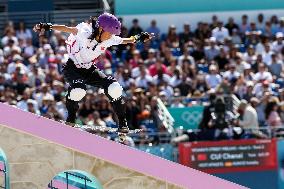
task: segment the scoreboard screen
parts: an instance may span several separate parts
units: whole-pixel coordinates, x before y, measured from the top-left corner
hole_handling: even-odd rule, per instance
[[[210,142],[199,142],[181,143],[179,146],[180,157],[179,158],[180,163],[182,164],[201,171],[209,173],[219,173],[239,171],[269,170],[277,169],[276,141],[274,139],[270,140],[260,140],[251,139],[247,140],[242,140]]]

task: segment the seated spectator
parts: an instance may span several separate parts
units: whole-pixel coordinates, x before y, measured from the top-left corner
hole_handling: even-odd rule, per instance
[[[271,56],[271,62],[269,64],[269,70],[273,76],[276,76],[276,78],[282,77],[281,76],[283,73],[283,61],[279,60],[276,54],[274,53],[272,53]]]
[[[248,17],[247,15],[242,15],[242,20],[240,28],[240,32],[243,34],[247,31],[249,30]]]
[[[174,99],[172,103],[171,102],[171,107],[174,108],[181,108],[185,107],[183,103],[182,102],[182,98],[181,98],[179,93],[174,93]]]
[[[194,34],[191,30],[189,23],[184,23],[183,30],[184,31],[179,34],[180,46],[182,46],[187,43],[191,40],[193,39],[194,35]]]
[[[216,38],[216,41],[222,43],[223,43],[225,39],[229,37],[229,32],[227,28],[223,27],[223,23],[220,21],[219,20],[217,27],[212,30],[212,37]]]
[[[227,78],[230,82],[235,81],[237,80],[240,75],[240,73],[236,71],[236,64],[232,63],[229,65],[229,70],[227,71],[223,74],[223,78]]]
[[[263,81],[256,83],[253,89],[253,94],[257,97],[262,97],[265,93],[266,92],[270,92],[270,93],[272,92],[271,85],[268,80],[263,80]]]
[[[181,79],[181,83],[177,85],[177,87],[180,91],[181,96],[186,96],[193,91],[192,81],[186,76],[187,75],[183,73]]]
[[[184,47],[186,48],[183,49],[183,53],[182,55],[178,57],[178,65],[181,66],[184,60],[188,60],[189,65],[190,64],[193,64],[194,66],[195,62],[194,59],[189,53],[189,48]]]
[[[14,33],[10,28],[8,31],[7,29],[6,35],[2,38],[1,42],[2,46],[4,46],[8,45],[9,40],[13,41],[14,46],[15,45],[18,45],[18,39],[14,34]]]
[[[167,46],[171,48],[175,48],[179,47],[179,37],[177,33],[176,32],[176,27],[175,25],[171,25],[168,30],[167,39],[166,38]]]
[[[258,72],[255,74],[254,79],[255,82],[258,82],[262,80],[264,81],[265,80],[269,81],[267,82],[272,82],[273,79],[271,73],[267,71],[266,70],[266,66],[262,63],[260,64],[259,64],[258,68]]]
[[[208,86],[208,88],[214,89],[221,83],[222,79],[221,77],[218,73],[217,67],[215,65],[211,65],[209,68],[209,74],[205,76],[207,77],[205,79]]]
[[[13,57],[13,62],[8,65],[7,69],[7,73],[9,74],[13,74],[16,70],[17,67],[20,68],[23,74],[27,74],[29,71],[29,70],[23,63],[23,58],[19,55],[18,54]]]
[[[258,13],[256,25],[258,30],[262,31],[263,33],[265,26],[264,20],[264,16],[261,12],[259,15]]]
[[[249,45],[246,52],[243,54],[243,57],[244,61],[245,61],[251,64],[256,60],[256,55],[253,45]]]
[[[25,25],[25,23],[21,21],[20,23],[19,21],[18,29],[16,30],[16,34],[17,38],[23,40],[24,42],[25,45],[27,43],[25,42],[29,39],[32,39],[32,35],[31,30],[26,28]]]
[[[141,88],[148,89],[149,82],[150,83],[154,82],[153,81],[153,78],[149,75],[147,74],[145,69],[142,69],[140,72],[140,76],[136,78],[135,83],[137,87]]]
[[[278,127],[282,126],[281,118],[280,117],[278,112],[279,108],[277,102],[273,101],[269,101],[265,109],[265,116],[267,124],[272,127]]]
[[[141,58],[139,50],[134,50],[132,56],[132,57],[129,61],[129,62],[131,66],[131,68],[134,68],[138,66],[139,59],[140,61],[141,59]]]
[[[157,70],[157,74],[154,76],[153,77],[153,82],[154,84],[159,85],[164,82],[167,83],[171,82],[170,81],[170,77],[169,75],[164,73],[162,69],[158,69],[160,70]]]
[[[275,36],[277,38],[275,39],[277,40],[273,41],[272,46],[272,50],[276,53],[280,53],[283,47],[284,47],[284,43],[283,38],[284,37],[282,32],[277,32]]]
[[[173,76],[171,78],[169,83],[172,87],[176,87],[178,85],[182,82],[181,79],[181,75],[179,70],[177,69],[175,70],[174,71]]]
[[[156,52],[155,49],[151,48],[150,48],[148,52],[147,59],[145,60],[145,64],[146,66],[150,66],[154,64],[157,60],[156,56]]]
[[[264,63],[268,66],[270,65],[271,61],[271,56],[273,53],[270,48],[270,44],[269,43],[265,43],[264,46],[264,52],[262,54],[262,59]]]
[[[163,64],[161,59],[157,59],[156,63],[150,66],[149,69],[148,69],[151,76],[156,76],[158,74],[158,70],[161,70],[163,74],[167,74],[168,73],[167,71],[167,67]]]
[[[150,27],[146,29],[148,30],[145,30],[149,33],[154,33],[155,37],[155,39],[159,39],[160,37],[160,30],[157,26],[156,20],[152,20],[151,23]]]
[[[132,26],[129,30],[128,36],[130,36],[128,37],[133,36],[139,34],[143,31],[141,27],[140,28],[138,19],[133,19],[132,23],[134,24]]]
[[[172,58],[170,62],[170,65],[167,67],[168,73],[171,77],[172,76],[174,75],[175,70],[181,70],[181,66],[177,65],[177,61],[176,58]],[[182,62],[182,66],[184,64],[190,64],[189,61],[190,60],[185,59],[183,63]]]
[[[134,79],[140,76],[142,71],[145,71],[148,75],[149,73],[149,71],[146,66],[143,60],[139,60],[138,63],[138,67],[134,67],[136,68],[132,69],[131,74],[132,78],[134,78]]]
[[[225,47],[220,47],[220,54],[216,56],[215,57],[214,59],[217,63],[220,70],[223,70],[228,66],[229,62],[229,58],[227,53],[224,48]]]
[[[212,60],[218,55],[219,55],[220,51],[219,47],[216,44],[216,39],[215,37],[211,37],[209,40],[209,46],[207,46],[204,48],[204,52],[207,59],[207,60],[211,61]]]
[[[237,31],[239,28],[239,26],[235,23],[233,18],[231,17],[229,17],[228,22],[225,26],[225,28],[227,28],[230,36],[231,35],[233,34],[233,30]]]
[[[123,88],[127,90],[130,86],[130,84],[135,82],[136,81],[132,78],[131,77],[131,73],[126,69],[125,69],[122,74],[122,77],[118,78],[118,81]]]

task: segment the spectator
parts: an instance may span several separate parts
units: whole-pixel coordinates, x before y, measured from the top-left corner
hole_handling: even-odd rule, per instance
[[[243,15],[242,18],[242,22],[240,28],[240,32],[244,34],[245,32],[249,30],[248,17],[247,15]]]
[[[215,37],[211,37],[209,40],[209,46],[207,46],[204,48],[204,52],[207,59],[207,60],[211,61],[212,60],[218,55],[219,55],[220,51],[219,47],[216,44],[216,39]]]
[[[147,66],[151,66],[152,65],[157,61],[156,56],[156,50],[152,48],[150,48],[148,52],[148,55],[146,60],[145,61],[145,65]]]
[[[149,68],[149,72],[152,77],[158,74],[158,72],[160,69],[163,74],[167,74],[167,67],[163,64],[161,59],[158,59],[155,64],[151,65]]]
[[[229,32],[227,28],[223,27],[223,23],[222,22],[218,22],[218,24],[216,28],[212,30],[212,37],[215,37],[218,42],[223,43],[225,39],[229,37]]]
[[[234,29],[236,32],[239,28],[237,24],[235,23],[233,18],[231,16],[228,20],[228,22],[225,26],[225,28],[227,28],[229,32],[229,35],[232,35]]]
[[[160,37],[160,30],[157,26],[156,20],[152,20],[151,23],[150,27],[146,30],[148,33],[154,33],[156,39],[159,39]]]
[[[275,36],[276,38],[276,42],[275,40],[272,44],[272,50],[276,53],[280,53],[282,49],[284,46],[283,37],[283,33],[281,32],[277,32]]]
[[[181,108],[185,107],[184,104],[181,103],[181,99],[182,100],[179,96],[181,95],[179,93],[175,93],[174,95],[174,99],[171,105],[172,108]]]
[[[167,42],[167,46],[169,46],[171,48],[175,48],[179,47],[179,37],[177,33],[176,32],[176,27],[175,25],[171,25],[169,28],[166,41]]]
[[[143,31],[141,27],[140,28],[138,21],[139,23],[138,19],[133,19],[132,23],[133,23],[132,27],[130,29],[128,34],[129,36],[133,36],[139,34]]]
[[[191,30],[190,25],[188,23],[184,23],[183,30],[184,31],[179,34],[180,44],[181,47],[185,44],[189,42],[189,41],[193,39],[194,35],[194,34]]]
[[[22,21],[18,23],[20,24],[19,25],[17,30],[16,31],[16,36],[19,40],[20,39],[24,41],[24,45],[28,39],[32,39],[32,37],[31,30],[26,28],[25,25],[26,24]]]
[[[272,82],[273,79],[271,73],[266,70],[266,66],[262,63],[261,64],[260,63],[258,67],[258,71],[255,75],[254,79],[256,82],[267,80],[268,82]]]
[[[226,78],[231,82],[236,81],[240,75],[240,73],[236,71],[236,64],[232,63],[229,65],[229,70],[224,73],[223,77]]]
[[[265,109],[265,115],[267,124],[272,127],[278,127],[282,125],[281,119],[278,112],[279,107],[278,106],[276,102],[272,101],[268,103]]]
[[[178,61],[178,65],[181,66],[183,61],[186,60],[188,60],[189,64],[194,65],[195,63],[194,59],[189,53],[189,48],[184,47],[186,48],[183,49],[183,53],[180,57],[179,55]]]
[[[240,115],[240,118],[238,123],[242,128],[246,130],[250,133],[256,135],[260,134],[259,133],[258,116],[256,111],[252,106],[248,104],[246,100],[242,100],[238,108],[238,111]]]
[[[120,21],[121,25],[121,32],[120,37],[125,38],[128,36],[128,30],[126,26],[124,25],[123,20],[120,16],[118,19]]]
[[[264,16],[261,12],[259,15],[258,13],[257,22],[256,24],[258,29],[259,30],[263,32],[265,27],[264,20]]]
[[[140,72],[140,76],[136,78],[135,83],[137,87],[141,88],[148,89],[149,82],[150,83],[154,82],[153,81],[153,78],[149,75],[147,74],[145,69],[142,69]]]
[[[272,53],[271,56],[271,62],[269,64],[269,70],[274,77],[275,75],[278,79],[280,77],[283,71],[283,61],[282,61],[278,59],[276,54],[274,53]]]
[[[206,82],[208,86],[208,88],[214,89],[221,83],[222,79],[220,75],[218,73],[217,67],[215,65],[211,65],[209,68],[209,75],[206,75]]]
[[[9,42],[11,40],[14,45],[18,45],[18,39],[14,34],[13,30],[12,29],[8,29],[10,30],[7,30],[6,34],[2,39],[1,41],[2,45],[2,46],[6,46]]]
[[[218,23],[219,21],[217,15],[213,15],[212,18],[212,23],[210,25],[210,29],[212,30],[217,27],[218,27]]]
[[[224,48],[225,47],[220,47],[220,54],[216,56],[215,57],[214,59],[217,63],[220,70],[223,70],[228,67],[229,62],[229,58],[227,53]]]
[[[240,31],[236,29],[233,29],[232,32],[231,37],[233,45],[234,44],[241,44],[242,42],[242,40],[238,32]]]

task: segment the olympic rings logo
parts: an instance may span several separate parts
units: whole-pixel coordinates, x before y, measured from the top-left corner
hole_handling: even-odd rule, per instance
[[[190,112],[186,111],[181,114],[181,119],[187,123],[187,124],[191,125],[195,124],[199,124],[200,121],[202,117],[202,115],[200,111],[192,111]]]

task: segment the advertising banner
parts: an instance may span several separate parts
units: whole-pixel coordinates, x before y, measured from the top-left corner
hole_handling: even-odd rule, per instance
[[[276,143],[274,139],[270,140],[261,140],[250,139],[246,140],[223,141],[213,142],[203,142],[181,143],[179,146],[180,157],[179,158],[180,163],[182,164],[201,171],[209,173],[221,173],[239,171],[245,171],[268,170],[276,170],[278,165],[277,160],[277,152]]]

